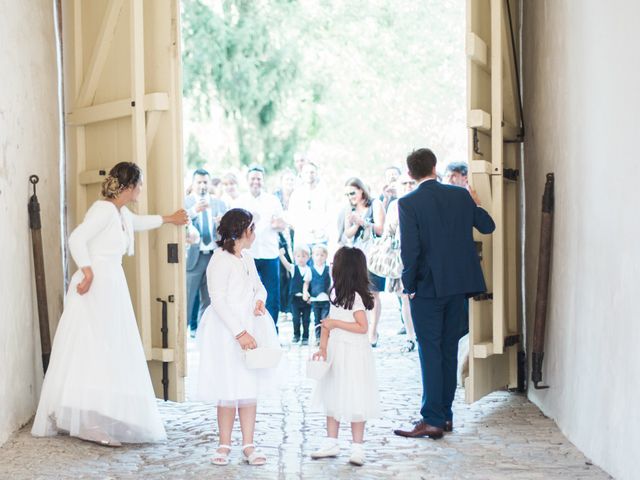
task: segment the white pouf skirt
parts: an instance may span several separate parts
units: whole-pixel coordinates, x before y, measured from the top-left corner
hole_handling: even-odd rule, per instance
[[[95,259],[93,266],[94,278],[89,291],[84,295],[79,295],[75,289],[84,276],[79,270],[73,275],[66,298],[66,302],[52,346],[52,352],[32,430],[33,436],[51,436],[61,432],[85,439],[103,438],[106,433],[111,439],[124,443],[159,442],[167,438],[159,413],[124,273],[120,261],[120,256]]]
[[[238,341],[232,334],[222,320],[215,312],[211,305],[204,312],[197,334],[197,340],[200,352],[200,362],[195,400],[227,407],[238,407],[256,404],[258,399],[268,395],[277,394],[280,386],[284,383],[284,360],[276,368],[250,369],[245,366],[243,352]],[[251,311],[247,311],[243,323],[244,327],[254,338],[259,347],[281,348],[273,319],[269,314],[254,316]]]
[[[366,334],[355,334],[338,329],[333,329],[330,335],[327,350],[327,360],[331,365],[328,371],[318,382],[312,397],[312,405],[316,408],[320,409],[327,415],[341,422],[360,422],[380,417],[380,404],[373,352]]]

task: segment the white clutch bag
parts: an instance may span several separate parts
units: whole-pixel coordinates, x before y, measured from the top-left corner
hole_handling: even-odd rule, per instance
[[[307,362],[306,372],[307,378],[314,380],[319,380],[329,371],[331,364],[326,361],[322,360],[317,360],[309,359]]]
[[[268,347],[259,347],[254,349],[244,351],[244,356],[245,366],[250,369],[263,369],[276,367],[280,361],[283,353],[281,349]]]

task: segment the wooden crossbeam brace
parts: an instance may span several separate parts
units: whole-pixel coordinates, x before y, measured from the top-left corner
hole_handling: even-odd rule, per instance
[[[125,0],[111,0],[107,6],[106,10],[87,69],[75,103],[76,107],[85,107],[91,104],[95,95],[100,78],[107,59],[110,47],[114,37],[118,18]]]
[[[466,53],[473,63],[477,65],[486,72],[490,74],[491,68],[488,60],[489,56],[489,50],[486,42],[476,34],[468,31],[466,41]]]
[[[122,118],[132,115],[135,102],[131,99],[123,99],[96,105],[77,109],[66,115],[66,126],[81,126],[94,123]],[[167,111],[169,108],[169,97],[167,93],[163,92],[156,92],[144,95],[144,108],[146,112],[157,111]]]

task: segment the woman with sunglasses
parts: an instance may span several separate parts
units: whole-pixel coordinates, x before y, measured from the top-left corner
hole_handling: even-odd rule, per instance
[[[350,211],[345,214],[344,237],[352,242],[352,246],[361,249],[366,256],[374,238],[380,236],[383,232],[385,215],[382,203],[371,196],[367,187],[358,177],[351,177],[345,184],[345,195],[349,202]],[[369,333],[369,338],[372,346],[376,348],[378,340],[377,328],[381,314],[380,292],[385,290],[385,278],[369,272],[370,287],[373,295],[375,304],[371,313]]]
[[[242,452],[244,461],[252,465],[263,465],[267,460],[265,454],[256,448],[253,443],[258,397],[277,386],[276,369],[250,369],[245,365],[243,351],[261,347],[280,348],[274,322],[265,306],[267,292],[258,275],[254,259],[248,250],[256,239],[254,217],[249,211],[235,207],[224,214],[218,228],[220,248],[216,249],[207,268],[207,284],[211,298],[211,304],[204,312],[197,335],[200,352],[200,361],[196,400],[216,404],[219,439],[219,444],[211,460],[215,465],[224,466],[229,464],[231,438],[236,412],[239,416],[242,434]]]

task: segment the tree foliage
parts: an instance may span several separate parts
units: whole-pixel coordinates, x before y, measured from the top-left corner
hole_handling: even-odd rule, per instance
[[[301,102],[313,97],[313,86],[301,81],[299,69],[301,55],[297,43],[287,41],[288,32],[279,27],[299,14],[297,2],[288,0],[222,0],[216,10],[201,0],[184,0],[183,5],[183,38],[184,94],[192,103],[194,115],[204,121],[211,117],[212,103],[217,102],[223,109],[226,119],[234,129],[237,151],[233,152],[242,164],[257,162],[277,168],[292,159],[294,150],[312,122],[313,108],[301,108]]]
[[[205,152],[215,151],[215,162],[224,161],[233,166],[257,161],[276,169],[291,162],[293,151],[309,151],[318,163],[336,172],[336,179],[347,170],[357,174],[390,164],[400,164],[408,152],[420,146],[431,146],[444,163],[465,158],[466,141],[465,108],[464,2],[456,0],[284,0],[183,0],[183,49],[185,102],[197,127],[208,125],[197,136]]]

